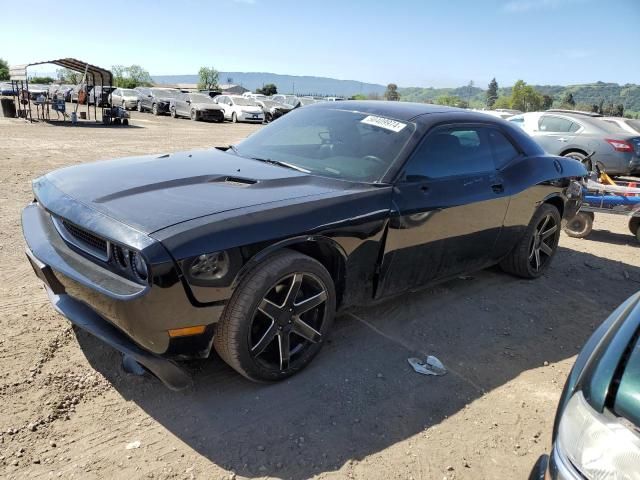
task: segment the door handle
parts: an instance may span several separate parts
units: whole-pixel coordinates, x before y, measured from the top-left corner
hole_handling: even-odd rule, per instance
[[[558,141],[566,143],[567,141],[568,143],[568,139],[564,137],[561,137],[557,139]]]
[[[493,184],[491,187],[494,192],[497,193],[502,193],[504,192],[504,188],[503,184]]]
[[[420,186],[420,191],[423,193],[427,193],[429,191],[429,187],[427,185],[424,185]]]

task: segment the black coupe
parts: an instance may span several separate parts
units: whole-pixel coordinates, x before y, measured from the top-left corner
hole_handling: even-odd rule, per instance
[[[33,182],[35,201],[23,210],[22,220],[28,258],[43,282],[55,307],[74,324],[94,334],[159,377],[169,387],[179,389],[191,381],[173,358],[208,357],[213,347],[236,371],[253,380],[277,381],[302,369],[312,360],[327,337],[337,309],[368,303],[497,264],[509,273],[526,278],[539,277],[550,264],[558,244],[562,218],[574,215],[580,205],[584,167],[575,160],[547,155],[521,129],[485,114],[437,106],[394,102],[352,102],[320,103],[297,109],[233,147],[123,159],[79,165],[49,173]]]

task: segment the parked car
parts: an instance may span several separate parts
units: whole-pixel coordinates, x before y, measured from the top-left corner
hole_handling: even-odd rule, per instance
[[[138,102],[138,93],[135,89],[117,88],[110,93],[110,99],[109,103],[113,106],[120,106],[126,110],[133,109],[137,108]]]
[[[210,96],[198,93],[182,93],[171,100],[170,111],[173,118],[184,117],[188,117],[192,120],[196,120],[224,122],[224,111],[221,106],[216,103]]]
[[[636,119],[631,119],[619,117],[603,117],[603,121],[611,123],[628,132],[635,135],[640,135],[640,120]]]
[[[312,360],[328,337],[336,310],[372,302],[497,264],[512,275],[532,279],[545,273],[557,250],[562,217],[572,217],[581,204],[581,180],[588,172],[574,159],[549,156],[521,130],[501,120],[462,110],[424,104],[352,101],[347,109],[330,101],[297,109],[258,131],[233,147],[81,164],[47,174],[33,182],[34,201],[23,210],[22,222],[28,258],[59,313],[147,368],[173,389],[189,385],[189,378],[170,357],[208,357],[212,348],[238,372],[252,380],[278,381],[300,371]]]
[[[640,336],[640,291],[617,308],[611,315],[593,334],[581,351],[570,373],[561,397],[554,424],[551,454],[541,456],[536,463],[529,478],[535,480],[640,479]]]
[[[596,165],[611,175],[632,175],[640,173],[640,135],[629,134],[622,131],[616,126],[604,121],[601,115],[582,112],[559,110],[549,110],[545,112],[532,112],[510,117],[508,121],[520,126],[530,135],[550,154],[570,157],[585,163],[586,167],[590,170]],[[592,157],[587,156],[595,151]]]
[[[222,92],[215,90],[199,90],[199,94],[200,93],[210,96],[208,97],[214,98],[222,94]]]
[[[293,109],[293,107],[270,100],[265,98],[266,99],[256,99],[255,102],[261,107],[264,114],[264,120],[268,123],[278,118],[287,113]]]
[[[299,102],[299,101],[298,97],[294,95],[290,95],[276,94],[271,97],[271,100],[288,105],[294,107],[298,106]]]
[[[70,102],[71,100],[71,95],[75,85],[65,84],[60,85],[52,85],[49,90],[49,98],[53,98],[55,94],[55,96],[60,99],[64,99],[65,101]]]
[[[138,93],[138,100],[137,109],[139,112],[150,111],[155,115],[169,113],[171,101],[181,94],[180,90],[169,88],[159,88],[137,87],[135,89]]]
[[[255,100],[268,98],[266,95],[262,94],[254,93],[250,92],[246,92],[242,94],[242,97],[247,98],[251,98]]]
[[[300,97],[298,99],[301,107],[302,106],[309,105],[311,104],[318,103],[318,100],[315,99],[311,97]]]
[[[4,84],[0,84],[0,95],[3,95],[10,96],[14,95],[14,91],[13,87],[11,83],[2,83]]]
[[[89,96],[89,104],[91,105],[95,104],[100,107],[105,106],[109,104],[109,97],[111,93],[116,87],[104,86],[98,85],[91,89]]]
[[[326,101],[333,102],[340,101],[344,101],[345,99],[341,97],[326,97]]]
[[[257,122],[262,123],[265,117],[262,109],[253,99],[235,95],[220,95],[214,99],[217,104],[221,106],[224,111],[225,119],[230,120],[235,123],[238,122]]]

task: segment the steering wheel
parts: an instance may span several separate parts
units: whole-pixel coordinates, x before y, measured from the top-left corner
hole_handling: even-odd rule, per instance
[[[380,158],[374,155],[367,155],[361,158],[364,160],[367,160],[372,161],[379,164],[380,165],[385,165],[386,163],[385,161]]]

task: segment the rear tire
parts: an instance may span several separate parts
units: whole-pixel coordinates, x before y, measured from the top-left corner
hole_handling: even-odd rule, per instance
[[[253,381],[277,381],[293,375],[308,365],[321,348],[333,322],[336,305],[334,284],[328,271],[315,259],[291,250],[283,250],[268,258],[248,273],[231,298],[215,331],[214,347],[223,360],[242,375]]]
[[[586,238],[592,231],[594,216],[593,212],[578,212],[573,218],[567,221],[564,230],[567,235],[573,238]]]
[[[541,276],[548,267],[556,253],[560,235],[561,217],[557,207],[544,202],[535,212],[522,238],[509,254],[500,263],[500,267],[506,272],[523,278],[532,279]]]
[[[562,156],[569,158],[572,158],[581,162],[590,173],[593,169],[593,165],[591,159],[587,159],[587,156],[581,153],[577,152],[570,152]]]

